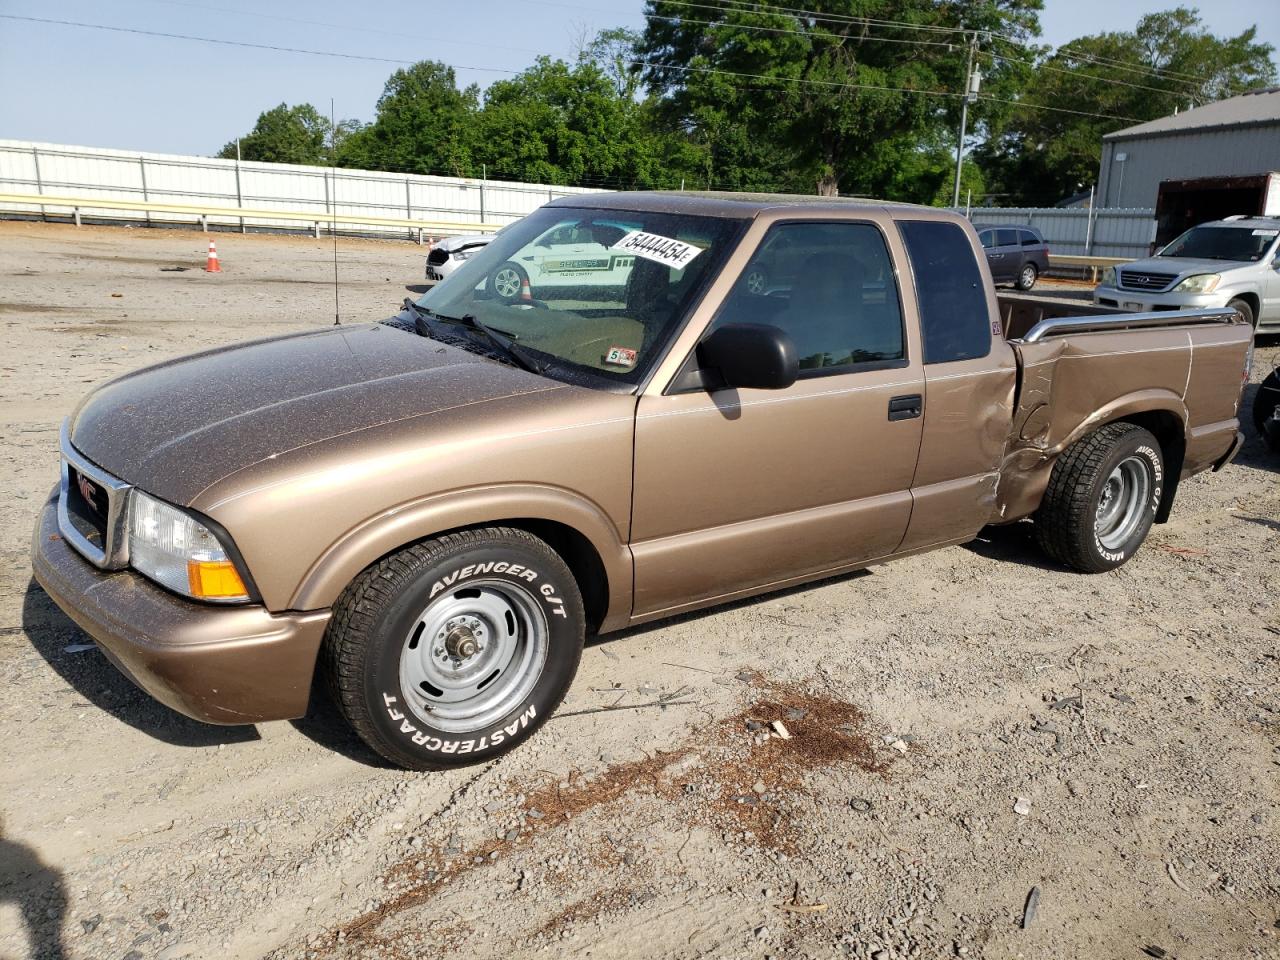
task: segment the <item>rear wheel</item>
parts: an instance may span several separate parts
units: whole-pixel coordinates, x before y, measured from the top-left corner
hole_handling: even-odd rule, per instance
[[[409,769],[427,769],[482,761],[512,749],[535,731],[560,704],[578,667],[584,639],[583,606],[576,582],[561,558],[544,542],[521,529],[487,528],[459,532],[411,546],[374,564],[349,586],[336,605],[324,644],[331,688],[340,710],[365,742],[393,764]]]
[[[519,299],[529,280],[527,272],[517,264],[510,262],[505,262],[492,272],[488,281],[488,293],[492,297],[508,303]]]
[[[1036,282],[1038,277],[1038,269],[1034,263],[1025,263],[1020,272],[1016,281],[1016,285],[1017,289],[1025,291],[1032,289]]]
[[[1127,561],[1143,542],[1152,525],[1163,489],[1163,462],[1158,440],[1148,431],[1132,423],[1118,422],[1102,427],[1068,447],[1055,464],[1041,505],[1035,516],[1036,536],[1043,549],[1056,560],[1082,572],[1101,572],[1113,569]]]

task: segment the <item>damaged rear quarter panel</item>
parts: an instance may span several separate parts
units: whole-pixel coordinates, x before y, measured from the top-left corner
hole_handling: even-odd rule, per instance
[[[1185,328],[1068,335],[1028,344],[1015,343],[1022,365],[1021,383],[1009,446],[1002,469],[995,522],[1007,522],[1029,515],[1037,509],[1058,454],[1081,437],[1102,425],[1139,413],[1168,410],[1185,426],[1189,418],[1183,398],[1192,368],[1192,349]]]

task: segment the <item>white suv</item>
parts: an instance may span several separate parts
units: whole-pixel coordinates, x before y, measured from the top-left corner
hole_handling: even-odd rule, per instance
[[[1093,302],[1130,311],[1145,312],[1230,306],[1242,314],[1259,331],[1280,332],[1280,217],[1232,217],[1192,227],[1154,256],[1107,269],[1093,295]]]

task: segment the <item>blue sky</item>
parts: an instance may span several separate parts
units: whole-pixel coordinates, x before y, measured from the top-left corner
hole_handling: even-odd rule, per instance
[[[396,63],[329,58],[0,19],[0,137],[161,152],[209,154],[251,127],[259,112],[279,103],[312,102],[326,112],[332,96],[338,116],[371,119],[377,97]],[[457,66],[460,82],[486,84],[528,65],[538,52],[569,58],[582,38],[610,26],[642,27],[642,0],[420,0],[416,2],[369,0],[362,5],[325,0],[113,0],[0,0],[0,13],[101,24],[401,60],[439,59]],[[1176,5],[1138,0],[1046,0],[1042,40],[1057,45],[1084,33],[1131,28],[1142,14]],[[1205,9],[1216,33],[1231,35],[1257,23],[1261,38],[1280,48],[1280,20],[1273,0],[1223,0]]]

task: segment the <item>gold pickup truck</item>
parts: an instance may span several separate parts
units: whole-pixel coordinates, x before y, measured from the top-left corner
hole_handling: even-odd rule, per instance
[[[231,345],[131,373],[95,389],[67,421],[61,439],[62,476],[36,524],[32,560],[37,581],[125,673],[167,705],[209,723],[245,723],[302,716],[319,666],[340,709],[370,746],[394,764],[416,769],[488,759],[528,738],[561,702],[579,663],[584,637],[969,540],[985,526],[1031,518],[1049,556],[1083,572],[1107,571],[1129,560],[1190,475],[1225,464],[1240,445],[1237,412],[1252,332],[1230,309],[1128,315],[1105,307],[995,294],[974,230],[958,215],[912,206],[780,196],[625,193],[557,199],[511,227],[393,320]],[[563,239],[552,256],[539,246],[550,233]]]

